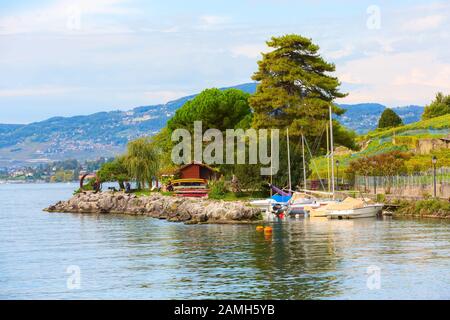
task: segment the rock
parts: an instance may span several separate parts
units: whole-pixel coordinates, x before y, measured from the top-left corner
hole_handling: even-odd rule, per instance
[[[210,200],[202,198],[188,198],[165,196],[158,193],[153,193],[149,196],[139,197],[133,194],[115,193],[106,192],[102,193],[96,193],[87,191],[75,195],[70,199],[66,201],[60,201],[43,210],[50,212],[61,212],[95,214],[107,214],[111,213],[135,215],[146,215],[154,218],[163,219],[174,222],[183,222],[187,224],[206,223],[247,222],[258,220],[261,216],[259,210],[242,202],[231,202]]]

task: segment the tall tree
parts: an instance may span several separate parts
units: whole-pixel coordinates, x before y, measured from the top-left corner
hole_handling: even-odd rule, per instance
[[[341,114],[345,111],[333,104],[333,99],[347,96],[339,91],[340,81],[328,73],[335,72],[335,65],[327,62],[319,55],[319,47],[309,39],[295,34],[274,37],[266,44],[274,50],[263,54],[262,60],[258,62],[258,71],[254,73],[252,79],[259,82],[256,93],[248,100],[254,112],[253,117],[253,127],[258,128],[290,128],[290,132],[293,136],[303,134],[308,137],[317,137],[322,135],[329,117],[329,108],[331,104],[334,114]]]
[[[388,108],[386,108],[383,112],[379,120],[378,124],[378,128],[383,128],[396,127],[404,124],[402,120],[392,109]]]
[[[159,154],[149,138],[143,137],[129,143],[127,147],[127,152],[123,160],[123,164],[127,169],[129,176],[137,182],[139,188],[143,188],[147,182],[150,188],[153,179],[157,174],[160,166],[159,159]]]
[[[192,131],[194,121],[202,121],[204,131],[210,128],[218,129],[222,131],[235,128],[238,123],[251,113],[248,102],[249,94],[237,89],[233,89],[221,90],[215,88],[211,89],[206,89],[193,99],[185,103],[181,108],[177,110],[173,118],[169,120],[167,126],[170,132],[181,127]]]
[[[98,171],[97,175],[101,182],[113,182],[117,181],[119,185],[120,189],[125,189],[124,182],[130,180],[129,176],[128,171],[125,165],[125,156],[120,156],[110,162],[104,163]]]
[[[443,93],[439,92],[436,96],[435,98],[430,105],[426,106],[423,114],[422,117],[423,120],[432,118],[448,114],[450,114],[450,95],[444,95]]]

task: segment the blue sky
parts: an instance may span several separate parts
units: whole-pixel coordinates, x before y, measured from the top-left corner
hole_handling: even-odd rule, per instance
[[[260,0],[190,0],[143,1],[139,0],[108,0],[6,1],[0,0],[0,123],[26,123],[45,119],[52,116],[65,116],[120,109],[127,110],[137,106],[161,103],[211,87],[229,86],[250,81],[261,51],[267,51],[265,41],[274,35],[296,33],[312,38],[321,48],[322,55],[336,64],[336,72],[349,96],[336,102],[344,103],[379,102],[392,107],[413,104],[427,104],[438,90],[450,93],[450,3],[446,1],[369,1],[347,0],[338,1]]]

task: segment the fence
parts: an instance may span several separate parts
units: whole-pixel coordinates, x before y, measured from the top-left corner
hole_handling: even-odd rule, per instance
[[[380,176],[375,177],[371,176],[368,177],[360,176],[355,177],[355,188],[360,191],[364,192],[377,194],[378,193],[395,195],[401,197],[429,197],[434,195],[434,170],[430,170],[425,172],[419,172],[411,175],[393,176],[392,177]],[[440,168],[436,170],[436,197],[447,199],[450,198],[450,168]]]

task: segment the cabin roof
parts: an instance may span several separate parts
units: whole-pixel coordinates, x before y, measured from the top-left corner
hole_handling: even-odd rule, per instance
[[[191,161],[193,162],[184,165],[180,167],[175,171],[178,172],[179,172],[183,170],[188,167],[193,166],[191,165],[196,165],[209,169],[211,171],[218,172],[218,170],[207,165],[203,163],[196,161]]]

